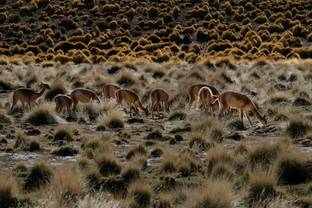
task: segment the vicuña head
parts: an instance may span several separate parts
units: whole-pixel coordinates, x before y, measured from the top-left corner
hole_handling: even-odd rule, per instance
[[[138,113],[138,109],[141,109],[145,114],[147,117],[149,114],[149,113],[148,109],[143,106],[137,94],[134,92],[130,90],[126,89],[119,89],[121,90],[117,90],[115,95],[116,97],[117,103],[121,104],[124,100],[128,105],[130,109],[130,114],[132,117],[131,111],[132,113],[132,110],[136,111],[134,112],[135,114]]]
[[[250,125],[252,125],[251,121],[246,112],[251,111],[263,125],[267,123],[267,121],[266,117],[261,115],[258,111],[255,105],[248,96],[236,92],[228,91],[227,92],[223,92],[219,97],[214,96],[215,101],[219,100],[219,116],[221,116],[223,112],[224,112],[230,108],[230,107],[240,109],[240,117],[243,123],[243,116],[247,117],[248,121],[249,121]]]
[[[14,107],[18,102],[19,100],[22,104],[23,108],[25,108],[25,104],[27,104],[30,110],[33,103],[34,104],[38,105],[39,104],[35,101],[41,96],[42,96],[45,91],[45,90],[50,89],[50,86],[48,84],[42,83],[39,86],[41,90],[39,92],[35,92],[34,90],[27,88],[20,88],[14,91],[13,95],[13,99],[12,104],[10,111],[13,111]]]

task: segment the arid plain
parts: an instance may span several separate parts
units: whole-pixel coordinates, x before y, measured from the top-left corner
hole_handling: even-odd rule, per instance
[[[20,207],[25,208],[90,208],[174,208],[224,208],[267,207],[271,208],[288,207],[312,208],[312,83],[312,0],[158,0],[137,1],[133,0],[0,0],[0,208]],[[216,88],[219,92],[234,91],[248,96],[259,113],[246,113],[253,125],[244,116],[244,123],[240,119],[240,112],[236,109],[231,109],[218,118],[219,105],[213,107],[213,113],[195,105],[190,108],[188,90],[192,84],[208,84]],[[154,89],[163,88],[169,95],[169,112],[161,112],[160,117],[154,117],[146,111],[130,117],[130,106],[103,97],[103,87],[107,84],[113,84],[136,92],[145,110],[145,106],[151,112],[151,94]],[[56,107],[55,96],[59,94],[70,95],[77,87],[94,91],[89,94],[95,100],[85,103],[78,102],[76,112],[62,112]],[[12,102],[21,98],[27,103],[24,107],[19,103],[12,108]],[[24,93],[35,95],[34,99],[22,98]],[[137,111],[140,105],[132,106],[131,111]],[[27,101],[35,101],[39,104],[32,103],[30,110]],[[29,91],[44,92],[35,94]],[[71,99],[63,95],[62,99]]]

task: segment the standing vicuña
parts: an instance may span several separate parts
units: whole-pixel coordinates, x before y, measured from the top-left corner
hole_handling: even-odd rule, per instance
[[[64,111],[64,108],[66,108],[68,115],[71,115],[71,107],[73,103],[73,99],[70,96],[62,94],[59,94],[55,96],[54,100],[56,104],[56,109],[55,109],[57,113],[60,113]]]
[[[255,105],[250,99],[248,96],[238,93],[230,91],[229,91],[221,93],[216,100],[219,100],[219,116],[221,116],[223,112],[224,112],[230,108],[230,107],[240,109],[240,116],[242,123],[243,121],[243,115],[245,114],[250,124],[251,125],[252,125],[251,121],[247,114],[245,113],[251,111],[263,125],[267,123],[267,118],[266,120],[265,116],[261,116],[257,109]],[[216,97],[218,96],[213,96]]]
[[[203,87],[207,87],[210,88],[211,91],[213,95],[219,95],[219,94],[218,90],[214,87],[206,84],[195,84],[191,86],[188,89],[188,93],[190,105],[190,108],[192,108],[193,104],[199,100],[198,98],[199,94],[199,90]]]
[[[76,111],[76,109],[78,102],[86,103],[91,101],[92,100],[97,100],[99,104],[101,102],[99,98],[96,94],[96,93],[91,90],[84,88],[76,88],[78,89],[74,89],[71,93],[70,96],[73,100],[73,111]]]
[[[108,98],[108,99],[112,98],[116,98],[116,96],[115,95],[117,90],[122,89],[119,86],[111,84],[106,84],[103,88],[103,94],[104,98]]]
[[[210,88],[208,87],[202,87],[199,91],[198,93],[197,104],[201,106],[203,106],[204,109],[209,112],[213,112],[215,107],[219,106],[218,105],[218,102],[212,103],[213,101],[213,94]]]
[[[39,104],[35,101],[45,92],[46,89],[50,89],[49,85],[47,84],[41,83],[38,87],[42,89],[38,92],[35,92],[34,90],[26,88],[21,88],[14,91],[13,96],[13,102],[10,111],[12,111],[14,107],[17,103],[19,100],[22,104],[23,108],[25,108],[25,103],[27,103],[29,107],[30,110],[31,108],[31,104],[35,104],[37,105]]]
[[[167,111],[165,112],[169,113],[169,106],[168,102],[169,100],[169,96],[167,92],[162,89],[156,89],[151,92],[151,105],[152,119],[154,116],[154,111],[157,111],[159,117],[160,113],[160,111],[164,109],[163,108]],[[163,106],[161,105],[163,104]]]
[[[116,95],[117,103],[120,104],[124,101],[129,105],[130,109],[130,114],[132,117],[131,113],[133,109],[134,110],[136,115],[138,112],[138,108],[140,108],[145,114],[147,117],[149,114],[148,109],[143,106],[137,94],[134,92],[130,90],[126,89],[121,89],[117,91],[116,90]]]

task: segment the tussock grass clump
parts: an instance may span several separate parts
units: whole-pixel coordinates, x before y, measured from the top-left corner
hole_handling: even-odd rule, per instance
[[[276,184],[276,180],[275,175],[271,173],[255,172],[254,173],[250,173],[249,178],[249,182],[248,193],[246,197],[246,200],[249,205],[253,207],[254,206],[258,204],[263,204],[268,202],[269,200],[267,199],[271,199],[274,198],[278,194]]]
[[[54,135],[54,140],[65,141],[71,141],[73,140],[73,136],[71,132],[68,129],[64,128],[60,128],[57,130],[56,131]]]
[[[56,86],[52,87],[49,91],[48,90],[45,96],[45,100],[50,101],[52,101],[56,95],[61,94],[66,94],[66,91],[64,87],[60,86]]]
[[[40,143],[36,140],[28,138],[27,137],[25,134],[18,132],[20,133],[17,133],[15,142],[14,147],[14,148],[18,148],[23,151],[28,151],[32,152],[39,151],[40,149]]]
[[[30,168],[29,173],[25,179],[24,184],[24,189],[27,191],[32,191],[45,186],[50,182],[53,175],[52,170],[48,166],[43,163],[37,163],[32,167]]]
[[[137,81],[136,76],[135,78],[132,74],[128,73],[122,73],[117,80],[117,83],[122,86],[125,87],[130,87],[136,83],[137,83]]]
[[[209,150],[207,154],[208,166],[208,173],[210,174],[214,169],[217,165],[224,164],[233,165],[234,161],[232,155],[221,146],[219,145],[209,149]]]
[[[199,149],[203,151],[205,151],[214,146],[215,145],[213,141],[206,138],[204,138],[201,136],[196,136],[195,134],[194,138],[193,136],[189,143],[189,147],[192,148],[193,148],[194,145],[198,146]]]
[[[0,124],[11,124],[12,122],[11,118],[3,114],[0,114]]]
[[[179,159],[176,154],[175,154],[170,151],[165,151],[164,156],[162,158],[160,166],[159,166],[161,174],[162,173],[173,173],[177,171],[178,169],[178,161]]]
[[[18,200],[16,196],[15,197],[14,188],[15,184],[13,180],[13,179],[7,177],[1,176],[0,177],[0,207],[4,208],[17,207],[18,203]]]
[[[310,126],[307,122],[302,120],[303,119],[292,119],[289,123],[289,124],[286,129],[286,132],[291,138],[296,139],[302,137],[307,133],[310,128]]]
[[[254,168],[260,166],[270,166],[273,162],[278,157],[282,150],[282,147],[279,146],[279,144],[272,144],[268,142],[263,142],[258,144],[257,144],[249,149],[248,152],[248,159],[249,163],[253,169]]]
[[[131,202],[129,207],[132,208],[146,208],[150,207],[151,203],[151,200],[152,196],[149,188],[148,187],[143,185],[143,184],[136,183],[130,186],[130,196],[132,196],[132,202]]]
[[[52,151],[52,154],[59,156],[65,157],[68,156],[76,156],[74,155],[78,154],[79,151],[74,147],[68,146],[64,146],[62,147],[61,147]]]
[[[31,140],[29,144],[29,151],[32,152],[39,151],[40,149],[40,143],[39,142],[35,140]]]
[[[245,127],[243,122],[239,119],[235,119],[237,120],[233,120],[227,124],[227,127],[231,129],[241,131],[246,130],[246,127]]]
[[[52,112],[49,106],[39,106],[39,107],[35,109],[26,116],[25,121],[35,126],[57,124],[57,121]]]
[[[116,111],[111,111],[108,113],[98,117],[97,122],[98,120],[98,127],[100,127],[100,126],[112,129],[124,128],[124,124],[123,117],[121,113],[122,112]]]
[[[163,150],[159,148],[156,148],[152,150],[150,154],[150,157],[159,157],[163,154]]]
[[[121,167],[113,157],[113,156],[103,154],[98,157],[96,161],[97,165],[98,168],[100,173],[104,176],[116,175],[121,173]]]
[[[222,180],[217,180],[213,181],[209,180],[205,186],[205,187],[198,190],[194,192],[190,198],[190,206],[188,207],[195,208],[229,208],[233,207],[233,200],[232,189],[231,185],[227,182]]]
[[[236,36],[233,31],[227,30],[228,31],[224,31],[222,35],[222,39],[226,40],[235,41],[237,40]]]
[[[278,178],[278,183],[280,184],[287,185],[291,185],[303,183],[307,182],[307,181],[312,179],[310,172],[311,172],[311,168],[309,169],[306,163],[306,158],[302,155],[298,153],[292,152],[290,153],[289,152],[282,154],[282,155],[278,160],[276,163],[276,170]]]
[[[168,173],[173,173],[177,171],[177,167],[176,163],[173,159],[167,158],[168,159],[163,159],[163,160],[160,167],[161,171],[161,172]]]
[[[144,139],[149,140],[155,140],[162,141],[167,140],[162,134],[159,130],[155,130],[157,131],[154,131],[145,136]]]
[[[134,167],[128,167],[127,169],[123,171],[121,175],[125,183],[129,184],[136,181],[140,179],[141,175],[141,174],[140,170]]]
[[[221,164],[223,163],[215,165],[211,173],[211,177],[213,178],[220,179],[233,179],[235,175],[235,173],[233,169],[230,165],[226,164]]]
[[[159,200],[157,201],[156,208],[171,208],[173,207],[170,197],[165,194],[161,194],[159,197]]]
[[[136,147],[135,147],[128,152],[126,156],[126,159],[129,160],[130,160],[137,155],[143,155],[143,156],[147,154],[147,151],[144,146],[140,145]]]
[[[183,112],[174,112],[169,116],[168,120],[171,121],[180,120],[184,120],[186,118],[186,114]]]
[[[83,177],[81,176],[77,170],[72,167],[68,165],[64,165],[60,167],[57,167],[53,178],[48,189],[50,194],[51,194],[59,207],[72,205],[76,203],[80,197],[82,197],[86,192],[86,188]]]
[[[304,98],[300,97],[298,97],[294,100],[293,105],[296,106],[308,106],[312,105],[312,103],[308,100]]]

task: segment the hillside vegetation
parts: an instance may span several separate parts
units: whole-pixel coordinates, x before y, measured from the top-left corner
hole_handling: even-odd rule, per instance
[[[311,42],[312,38],[312,1],[308,0],[291,1],[287,0],[164,0],[157,1],[149,0],[140,1],[126,0],[117,1],[91,0],[18,0],[14,1],[0,0],[0,60],[1,64],[25,62],[49,62],[100,63],[110,61],[115,62],[129,60],[141,60],[147,62],[162,62],[171,60],[176,61],[196,62],[204,58],[230,56],[236,59],[250,60],[261,57],[272,59],[311,58],[312,54]]]

